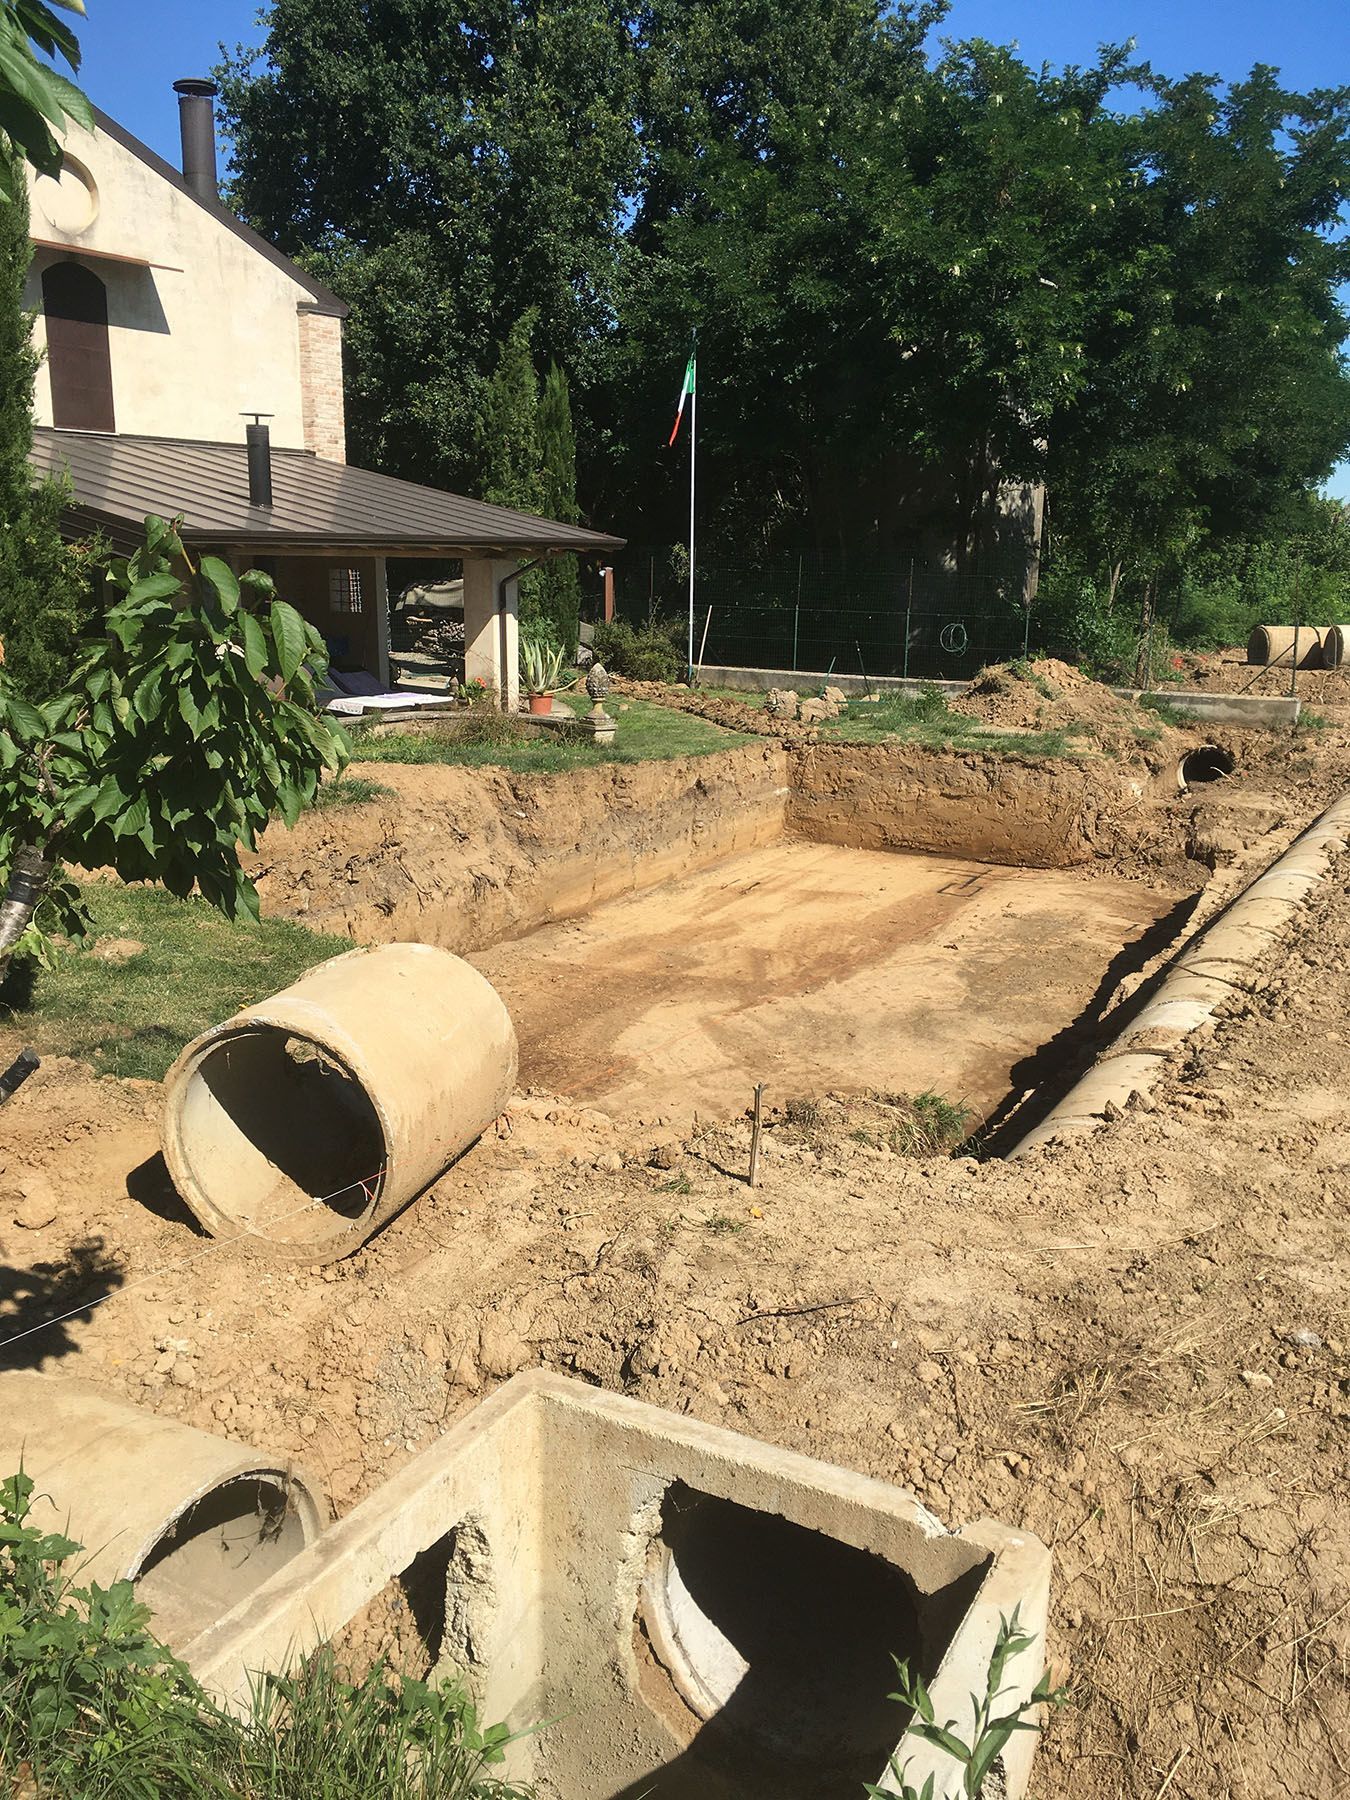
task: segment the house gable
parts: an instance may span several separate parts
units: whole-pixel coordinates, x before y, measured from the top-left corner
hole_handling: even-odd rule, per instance
[[[343,459],[340,374],[342,302],[218,204],[195,193],[175,170],[102,113],[92,133],[72,125],[65,140],[67,167],[60,181],[30,176],[31,229],[36,248],[24,300],[36,312],[35,342],[48,349],[43,279],[57,265],[72,263],[96,276],[106,292],[107,340],[117,432],[217,441],[242,440],[244,413],[270,413],[274,443]],[[94,422],[54,415],[52,371],[45,359],[35,383],[34,411],[39,424]]]

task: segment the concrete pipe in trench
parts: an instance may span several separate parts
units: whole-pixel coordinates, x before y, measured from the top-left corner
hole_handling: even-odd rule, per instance
[[[275,1259],[320,1264],[348,1255],[438,1177],[505,1109],[514,1087],[518,1055],[512,1021],[495,989],[471,966],[445,951],[418,944],[399,943],[352,951],[315,967],[289,988],[202,1034],[187,1046],[167,1076],[162,1144],[169,1171],[181,1197],[213,1235],[233,1237]]]
[[[139,1600],[151,1608],[155,1635],[180,1650],[315,1540],[327,1522],[327,1508],[314,1484],[285,1460],[136,1408],[82,1381],[58,1375],[11,1371],[0,1376],[0,1478],[23,1470],[35,1481],[31,1522],[44,1530],[64,1533],[84,1548],[73,1562],[79,1585],[133,1580]]]

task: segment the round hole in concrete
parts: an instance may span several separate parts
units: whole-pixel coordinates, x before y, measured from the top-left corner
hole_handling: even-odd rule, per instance
[[[1232,753],[1216,745],[1203,745],[1187,753],[1180,761],[1177,771],[1178,787],[1183,790],[1190,786],[1216,781],[1233,774],[1236,767],[1236,759]]]
[[[277,1471],[240,1475],[205,1494],[170,1521],[133,1574],[139,1599],[153,1610],[157,1635],[181,1647],[248,1596],[316,1536],[320,1524],[312,1497]]]
[[[301,1037],[270,1026],[254,1026],[222,1036],[206,1045],[189,1072],[175,1125],[179,1150],[197,1190],[222,1219],[265,1237],[290,1242],[322,1242],[340,1234],[374,1208],[381,1189],[387,1153],[384,1132],[374,1104],[356,1075],[327,1051]]]
[[[902,1569],[874,1555],[782,1518],[676,1485],[668,1489],[641,1601],[641,1620],[653,1653],[695,1719],[692,1749],[706,1756],[755,1754],[759,1760],[857,1774],[859,1782],[878,1779],[908,1720],[891,1695],[895,1688],[894,1656],[926,1662],[913,1582]]]

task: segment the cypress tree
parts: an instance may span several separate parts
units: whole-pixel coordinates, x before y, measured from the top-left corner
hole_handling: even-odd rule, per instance
[[[35,701],[48,697],[61,683],[71,665],[91,610],[89,586],[80,554],[62,541],[59,522],[68,498],[66,485],[49,479],[35,485],[28,459],[32,444],[32,391],[39,359],[32,346],[32,317],[23,304],[24,283],[32,257],[24,165],[1,138],[4,180],[13,198],[0,203],[0,642],[4,644],[5,671],[22,693]]]
[[[575,523],[579,515],[576,493],[576,442],[571,410],[569,385],[565,373],[553,362],[544,381],[539,407],[539,433],[541,461],[542,510],[547,517],[566,523]],[[571,653],[577,644],[580,594],[577,557],[570,555],[549,560],[539,572],[537,601],[540,613],[551,621],[559,642]]]
[[[510,330],[484,397],[480,435],[480,451],[484,473],[483,497],[494,504],[537,513],[542,502],[539,415],[539,384],[532,357],[532,339],[536,316],[532,309],[517,320]]]

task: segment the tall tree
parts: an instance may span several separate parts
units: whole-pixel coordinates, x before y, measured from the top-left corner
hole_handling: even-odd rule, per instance
[[[1154,103],[1112,124],[1124,179],[1094,241],[1079,336],[1083,373],[1054,415],[1049,445],[1052,497],[1059,529],[1113,588],[1123,570],[1147,599],[1199,544],[1259,539],[1302,515],[1304,502],[1350,444],[1350,377],[1342,351],[1350,321],[1336,289],[1350,274],[1350,249],[1337,223],[1350,180],[1350,88],[1300,95],[1282,90],[1272,69],[1260,68],[1224,93],[1207,77],[1167,80],[1145,69],[1138,72]]]
[[[543,490],[540,426],[540,387],[533,360],[532,342],[537,316],[531,309],[512,325],[483,398],[479,443],[482,497],[496,504],[532,513],[541,510]]]
[[[538,416],[541,510],[547,517],[569,523],[578,520],[576,446],[567,376],[556,363],[551,363],[542,387]],[[549,620],[559,643],[571,653],[577,642],[580,593],[577,557],[571,555],[552,558],[537,573],[537,604],[540,614]]]
[[[32,316],[23,303],[25,280],[32,255],[23,164],[12,152],[0,152],[0,184],[14,197],[0,206],[0,636],[8,676],[18,691],[33,698],[46,694],[72,664],[91,605],[84,555],[63,543],[59,522],[68,498],[64,486],[50,479],[35,485],[29,462],[32,440],[32,393],[38,360],[32,345]]]
[[[272,0],[260,50],[238,49],[220,71],[226,123],[234,139],[232,202],[270,238],[322,276],[348,301],[349,429],[353,457],[396,472],[475,492],[482,488],[476,453],[484,394],[509,323],[529,307],[537,309],[536,347],[585,383],[610,316],[625,200],[636,173],[631,54],[619,0],[482,0],[452,8],[440,0]]]

